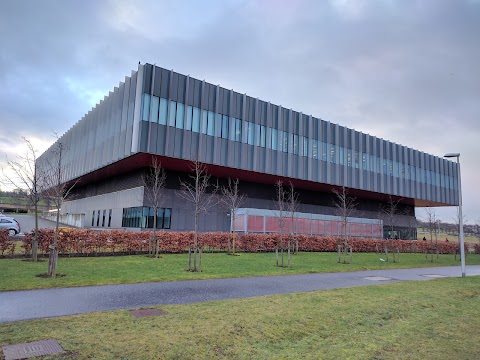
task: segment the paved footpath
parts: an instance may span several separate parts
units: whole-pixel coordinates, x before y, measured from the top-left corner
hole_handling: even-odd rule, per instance
[[[284,294],[389,283],[403,281],[426,280],[442,277],[460,277],[461,273],[460,267],[442,267],[364,271],[259,277],[184,281],[80,287],[0,292],[0,322],[11,322],[32,319],[45,318],[112,310],[125,309],[171,304],[185,304],[217,300],[254,297],[278,294]],[[480,275],[480,265],[467,266],[467,275]]]

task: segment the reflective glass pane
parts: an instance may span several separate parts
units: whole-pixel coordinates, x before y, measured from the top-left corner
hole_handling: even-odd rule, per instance
[[[278,130],[273,128],[271,130],[271,143],[270,145],[271,149],[276,150],[278,149]]]
[[[184,125],[184,112],[185,108],[184,104],[180,103],[177,103],[177,110],[175,127],[181,129],[183,129]]]
[[[200,109],[196,107],[193,107],[193,114],[192,131],[195,132],[200,132]]]
[[[143,98],[142,101],[143,105],[142,114],[142,120],[147,121],[149,120],[150,99],[150,95],[148,94],[143,94]]]
[[[166,99],[160,98],[160,102],[159,119],[159,123],[163,125],[166,125],[167,123],[167,117],[168,103]]]
[[[170,229],[171,221],[171,209],[167,208],[166,207],[164,214],[164,219],[163,228],[166,229]]]
[[[187,109],[187,117],[185,127],[186,130],[192,130],[192,112],[193,108],[192,106],[188,106]]]
[[[311,157],[314,159],[318,159],[318,150],[319,152],[318,145],[318,140],[314,139],[311,139],[311,149],[312,147],[311,153]]]
[[[246,122],[247,126],[247,143],[251,145],[254,145],[254,124],[250,122]]]
[[[215,115],[213,112],[209,111],[208,112],[207,132],[207,135],[214,136],[215,132]]]
[[[151,103],[150,120],[151,122],[158,123],[158,119],[159,103],[159,98],[153,95]]]
[[[228,116],[224,115],[222,117],[222,133],[221,137],[225,139],[228,139],[229,131],[229,120]]]
[[[222,115],[220,114],[216,114],[215,117],[215,136],[219,138],[221,137],[222,129]]]
[[[157,229],[159,229],[163,228],[164,214],[164,210],[163,208],[159,208],[158,210],[157,208]]]
[[[264,126],[260,126],[260,146],[262,147],[266,147],[266,127]]]
[[[229,138],[231,141],[235,141],[236,137],[236,119],[233,117],[231,117],[229,118],[230,122],[230,133]]]
[[[201,119],[202,117],[201,124],[201,131],[203,134],[207,134],[207,130],[208,120],[207,122],[208,116],[208,112],[206,110],[202,110],[202,112]]]
[[[176,114],[176,105],[177,105],[175,101],[170,101],[170,108],[169,121],[168,125],[173,127],[175,126]]]
[[[236,119],[235,141],[236,141],[240,142],[242,138],[242,121],[240,119]]]
[[[255,137],[254,135],[255,140],[255,144],[256,146],[260,146],[260,126],[261,125],[252,123],[253,129],[254,127],[254,131]]]

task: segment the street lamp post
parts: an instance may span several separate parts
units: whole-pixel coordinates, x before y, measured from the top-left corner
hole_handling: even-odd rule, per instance
[[[460,162],[459,158],[461,153],[449,153],[443,156],[449,158],[456,158],[457,162],[458,180],[458,196],[459,200],[458,210],[459,232],[460,249],[461,265],[462,277],[466,277],[465,258],[464,239],[463,226],[462,203],[461,180],[460,166]]]

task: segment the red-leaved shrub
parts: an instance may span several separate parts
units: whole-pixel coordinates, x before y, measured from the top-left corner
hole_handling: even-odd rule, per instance
[[[148,250],[149,239],[153,236],[149,231],[134,232],[119,230],[97,231],[85,229],[61,229],[58,238],[59,254],[74,254],[125,253],[143,252]],[[300,251],[332,252],[337,250],[337,244],[343,240],[337,237],[301,235],[292,236],[284,233],[282,237],[278,234],[236,234],[236,249],[240,251],[253,252],[273,251],[278,247],[286,247],[289,238],[293,247],[297,240]],[[381,251],[386,244],[389,249],[397,249],[401,252],[423,253],[431,250],[435,244],[428,241],[371,239],[352,238],[347,240],[354,252],[370,252]],[[193,246],[194,232],[173,232],[159,231],[155,233],[159,241],[159,248],[162,253],[177,253],[187,251],[189,247]],[[228,248],[228,243],[232,236],[231,233],[216,232],[198,233],[198,245],[212,249],[224,251]],[[47,253],[49,244],[53,243],[54,229],[39,229],[38,239],[40,252]],[[459,252],[459,244],[450,242],[437,242],[438,250],[440,254]],[[26,233],[23,242],[23,247],[27,255],[31,252],[31,242],[33,233]],[[480,247],[476,243],[475,251],[480,254]]]
[[[1,255],[5,255],[5,253],[11,256],[13,256],[13,255],[15,251],[15,242],[9,241],[8,230],[2,229],[0,229],[0,253]]]

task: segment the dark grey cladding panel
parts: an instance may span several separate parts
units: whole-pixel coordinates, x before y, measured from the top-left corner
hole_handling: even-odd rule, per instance
[[[160,68],[156,67],[155,68],[153,80],[153,95],[159,97],[161,96],[162,72]]]
[[[223,139],[218,139],[218,149],[219,147],[218,155],[219,159],[218,160],[218,164],[222,166],[227,166],[229,165],[228,158],[228,150],[229,152],[228,144],[227,140]]]
[[[165,143],[164,152],[165,156],[173,157],[174,148],[175,134],[174,136],[175,130],[175,128],[166,125],[165,130]]]
[[[222,114],[229,115],[231,115],[230,114],[229,110],[231,101],[232,101],[231,96],[231,92],[232,91],[221,88],[220,87],[220,91],[223,97],[222,104]]]
[[[192,136],[192,132],[190,131],[184,131],[183,134],[182,139],[181,150],[179,158],[184,159],[190,160],[191,158],[191,154]]]
[[[250,97],[251,96],[247,96],[246,99],[246,116],[245,120],[249,121],[253,121],[253,120],[255,116],[255,99]]]
[[[201,96],[202,82],[196,79],[191,79],[194,83],[194,91],[193,106],[198,107],[196,108],[201,108]]]
[[[187,77],[185,75],[179,74],[178,75],[178,82],[177,95],[177,99],[176,101],[183,103],[185,102],[185,98],[186,82]]]
[[[149,131],[149,127],[151,123],[147,121],[141,121],[140,124],[140,142],[139,146],[140,152],[148,152],[148,141]]]
[[[209,111],[215,111],[215,94],[216,90],[214,85],[207,83],[204,84],[203,103],[203,108]]]
[[[211,164],[215,162],[213,161],[214,155],[214,138],[210,136],[205,136],[205,145],[206,145],[205,149],[205,153],[203,157],[204,161]]]
[[[161,84],[160,97],[162,97],[166,99],[170,99],[169,98],[170,76],[171,72],[165,69],[161,69]]]
[[[232,114],[235,118],[242,119],[243,99],[243,95],[236,92],[233,92],[233,98],[234,110]]]
[[[191,133],[189,137],[187,137],[187,141],[185,141],[184,146],[184,158],[190,160],[194,160],[197,156],[198,154],[199,138],[198,134],[194,133]]]
[[[185,132],[184,131],[179,129],[175,129],[173,133],[175,137],[174,142],[174,146],[173,157],[178,158],[182,158],[183,152],[183,140]]]
[[[147,64],[146,64],[144,68],[143,83],[143,87],[142,89],[144,94],[145,93],[151,94],[152,79],[153,71],[153,65]]]
[[[156,128],[157,135],[157,139],[156,144],[151,143],[151,148],[153,149],[155,144],[155,149],[154,153],[162,155],[165,155],[166,139],[166,131],[167,127],[166,125],[156,124],[152,124],[155,126],[151,128],[153,129]],[[156,130],[151,130],[154,131]]]
[[[156,123],[149,123],[151,124],[150,131],[150,139],[148,149],[147,151],[154,154],[157,153],[157,145],[159,141],[158,136],[158,129],[159,125]]]
[[[174,101],[177,101],[178,97],[179,79],[179,74],[174,72],[171,75],[171,85],[170,89],[169,98]]]

